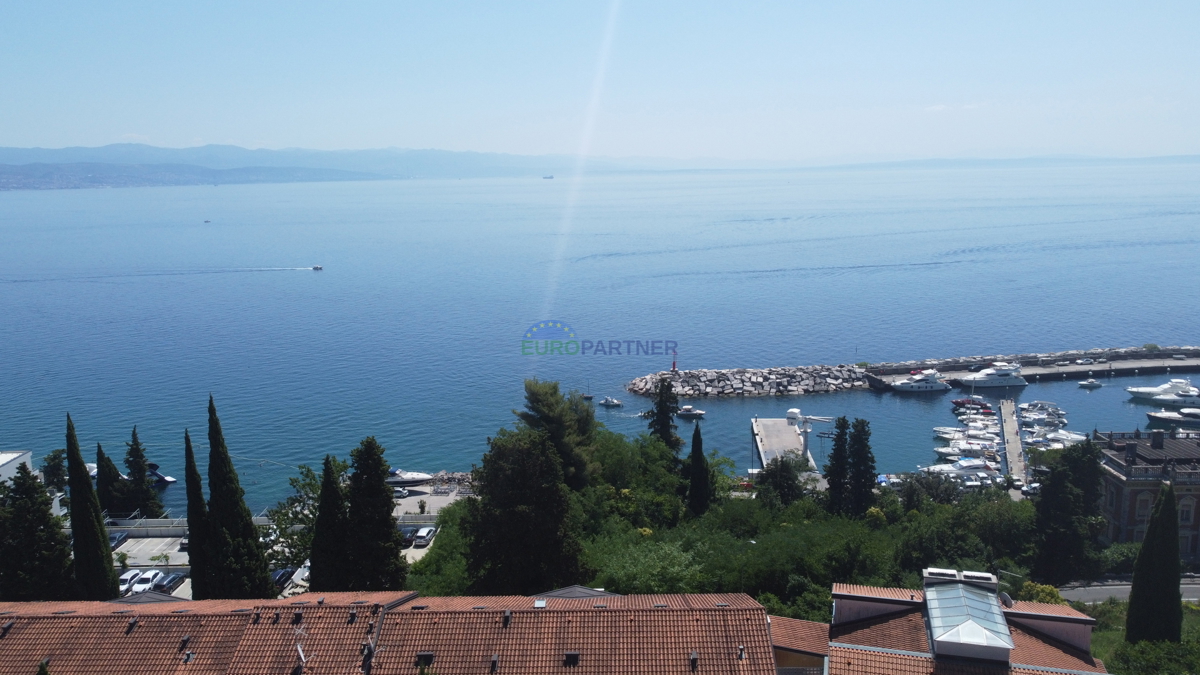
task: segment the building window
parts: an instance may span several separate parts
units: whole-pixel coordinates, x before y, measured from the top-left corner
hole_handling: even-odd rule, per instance
[[[1151,498],[1149,494],[1143,493],[1137,497],[1136,516],[1139,520],[1144,520],[1148,518],[1150,514],[1151,502]]]
[[[1107,507],[1111,510],[1115,507],[1116,501],[1116,490],[1114,486],[1109,486],[1108,490],[1107,501]]]
[[[1179,508],[1179,522],[1182,524],[1191,524],[1192,522],[1194,510],[1194,498],[1188,497],[1180,501]]]

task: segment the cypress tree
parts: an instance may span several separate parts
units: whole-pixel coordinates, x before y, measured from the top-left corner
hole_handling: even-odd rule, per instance
[[[207,549],[206,553],[209,557],[209,597],[234,599],[271,598],[277,595],[271,580],[259,533],[244,500],[244,493],[227,449],[213,399],[210,395],[208,433],[210,448],[208,474],[209,487]]]
[[[1142,545],[1135,562],[1127,615],[1125,638],[1127,642],[1158,641],[1181,642],[1182,612],[1180,586],[1180,567],[1177,508],[1173,486],[1169,483],[1161,489],[1150,519]]]
[[[386,449],[379,445],[374,437],[367,437],[351,453],[352,473],[349,480],[347,543],[350,590],[357,591],[401,590],[407,580],[408,564],[402,553],[402,541],[393,512],[392,490],[386,483],[390,468],[383,456]]]
[[[341,483],[331,455],[326,455],[323,466],[322,479],[310,556],[310,591],[332,592],[349,590],[349,579],[351,572],[348,556],[348,536],[350,520],[347,509],[345,489]]]
[[[69,539],[63,530],[62,519],[52,513],[53,500],[44,486],[25,464],[20,463],[10,485],[0,483],[0,583],[0,598],[6,601],[26,601],[66,599],[70,593],[69,584],[63,583],[71,578],[71,556]]]
[[[675,432],[677,426],[674,422],[674,415],[679,411],[678,398],[668,377],[660,377],[655,393],[653,409],[646,414],[650,421],[648,425],[651,435],[658,437],[672,451],[678,452],[682,446],[682,440]]]
[[[189,433],[185,429],[185,477],[187,501],[188,540],[188,553],[192,584],[192,595],[194,599],[210,599],[208,578],[211,570],[208,553],[208,517],[201,477],[195,461],[193,449]]]
[[[119,590],[117,577],[99,503],[87,468],[81,454],[75,429],[71,419],[68,414],[66,439],[68,467],[68,485],[70,492],[70,520],[73,537],[73,555],[77,597],[86,600],[108,600],[118,597]]]
[[[125,482],[116,466],[104,452],[98,442],[96,456],[97,473],[96,480],[96,492],[100,508],[111,517],[126,517],[131,511],[127,506]]]
[[[849,469],[848,516],[861,517],[874,503],[874,492],[877,478],[875,460],[870,445],[870,430],[868,420],[855,418],[848,440]]]
[[[699,516],[704,514],[708,509],[711,499],[711,479],[708,464],[704,454],[702,437],[699,421],[694,428],[691,445],[689,474],[690,482],[688,493],[688,500],[689,508],[694,515]]]
[[[136,426],[133,427],[130,442],[126,443],[127,451],[124,462],[128,470],[127,501],[130,511],[138,511],[144,518],[160,518],[163,514],[163,506],[150,475],[144,447],[138,437]]]
[[[849,509],[850,491],[849,481],[850,477],[849,436],[850,423],[847,418],[843,416],[835,419],[835,432],[828,461],[824,467],[824,476],[827,483],[827,510],[834,515],[846,513]]]

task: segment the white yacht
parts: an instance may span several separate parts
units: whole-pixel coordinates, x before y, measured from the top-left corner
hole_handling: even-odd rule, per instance
[[[598,405],[605,407],[620,407],[624,405],[621,401],[610,396],[605,396],[602,400],[598,402]]]
[[[697,419],[701,418],[706,414],[705,411],[696,409],[690,405],[683,405],[676,414],[679,417],[686,419]]]
[[[411,487],[425,484],[433,480],[433,476],[427,473],[415,472],[411,472],[395,469],[385,482],[392,487]]]
[[[1095,389],[1103,387],[1103,383],[1100,382],[1093,378],[1090,378],[1079,383],[1079,387],[1086,389]]]
[[[951,389],[950,385],[943,381],[939,372],[933,368],[919,372],[892,384],[893,390],[903,392],[932,392],[945,391]]]
[[[1200,389],[1189,387],[1188,389],[1175,393],[1155,396],[1150,401],[1160,406],[1183,407],[1200,407]]]
[[[987,463],[983,459],[973,458],[965,458],[950,464],[942,464],[923,467],[921,471],[929,473],[956,473],[966,471],[974,471],[988,469]]]
[[[1200,427],[1200,408],[1184,408],[1177,412],[1164,410],[1156,412],[1148,412],[1147,417],[1153,422],[1158,422],[1172,425],[1188,427]]]
[[[1192,388],[1190,380],[1184,379],[1172,379],[1167,383],[1154,387],[1127,387],[1126,390],[1132,398],[1143,399],[1152,399],[1156,396],[1174,394]]]
[[[967,388],[1019,387],[1028,385],[1026,380],[1020,376],[1020,366],[1016,364],[1011,364],[1004,362],[994,362],[992,366],[977,373],[972,373],[964,376],[959,380],[962,387]]]

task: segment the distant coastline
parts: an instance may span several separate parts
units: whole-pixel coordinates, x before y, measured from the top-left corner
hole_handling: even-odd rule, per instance
[[[297,167],[248,167],[228,169],[219,169],[183,164],[161,164],[131,165],[91,163],[48,164],[36,163],[23,165],[0,165],[0,191],[177,186],[272,183],[386,180],[391,177],[376,174],[328,169],[317,169]]]

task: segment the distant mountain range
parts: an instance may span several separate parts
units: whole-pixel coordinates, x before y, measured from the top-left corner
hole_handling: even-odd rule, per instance
[[[116,144],[98,147],[44,148],[0,148],[0,190],[333,181],[347,181],[431,178],[537,177],[556,174],[567,175],[575,171],[576,158],[558,155],[527,156],[511,154],[394,149],[325,151],[301,149],[254,150],[228,145],[210,145],[188,148],[163,148],[140,144]],[[939,159],[813,167],[808,168],[852,170],[864,169],[1084,165],[1120,163],[1199,163],[1200,155],[1133,159],[1058,157],[996,160],[978,159]],[[635,171],[759,169],[799,169],[804,167],[777,162],[758,162],[705,159],[682,160],[647,158],[588,158],[587,167],[592,172]]]

